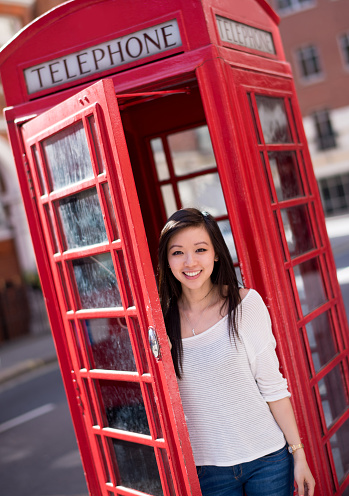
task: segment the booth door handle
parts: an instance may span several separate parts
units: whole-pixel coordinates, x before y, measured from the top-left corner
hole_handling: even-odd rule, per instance
[[[159,359],[160,355],[160,348],[158,340],[155,329],[154,328],[150,326],[148,329],[148,337],[151,350],[153,354],[156,359]]]

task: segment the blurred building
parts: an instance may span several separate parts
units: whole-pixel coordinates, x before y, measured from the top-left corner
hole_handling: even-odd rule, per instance
[[[292,65],[298,97],[313,164],[318,182],[326,215],[336,215],[349,212],[349,0],[267,0],[281,18],[280,26],[286,57]]]
[[[2,112],[5,104],[2,87],[0,83],[0,227],[0,342],[29,332],[34,325],[38,329],[42,324],[42,319],[46,317],[44,311],[41,294],[37,294],[38,285],[35,259],[17,178],[12,152],[7,137],[6,124]],[[52,0],[0,0],[0,46],[5,44],[21,29],[35,18],[61,2]],[[37,297],[41,297],[39,301]]]

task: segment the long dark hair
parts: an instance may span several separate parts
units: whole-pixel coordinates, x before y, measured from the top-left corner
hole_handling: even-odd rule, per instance
[[[172,357],[177,377],[181,378],[183,353],[180,324],[180,316],[178,306],[178,301],[182,292],[181,284],[174,276],[168,265],[168,242],[174,234],[185,228],[192,227],[204,227],[209,235],[218,259],[215,263],[211,278],[212,283],[218,287],[219,295],[224,301],[221,310],[227,305],[228,311],[228,325],[231,335],[238,338],[237,321],[237,307],[241,301],[239,290],[239,285],[231,256],[219,227],[213,216],[206,212],[201,212],[195,208],[186,208],[177,211],[169,218],[160,235],[158,256],[159,290],[161,305],[167,331],[172,344]]]

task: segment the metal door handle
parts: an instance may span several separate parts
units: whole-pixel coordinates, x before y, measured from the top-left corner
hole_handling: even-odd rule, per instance
[[[156,359],[159,359],[160,353],[160,348],[157,337],[156,332],[154,328],[150,326],[148,329],[148,337],[151,350],[153,354]]]

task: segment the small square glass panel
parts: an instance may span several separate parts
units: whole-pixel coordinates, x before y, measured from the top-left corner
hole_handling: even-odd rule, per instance
[[[317,374],[321,368],[334,358],[337,353],[337,345],[335,341],[332,326],[332,321],[329,312],[325,312],[311,321],[305,326],[315,371]]]
[[[65,249],[71,249],[100,243],[104,243],[108,241],[102,213],[96,188],[92,188],[70,196],[55,202],[56,210],[61,222],[65,243]]]
[[[340,364],[326,374],[323,379],[319,381],[318,385],[327,428],[331,426],[340,415],[342,415],[348,406],[346,391],[343,374],[342,365]]]
[[[303,205],[280,210],[283,223],[286,240],[291,258],[301,255],[315,248],[315,242],[308,210],[307,206]]]
[[[215,217],[226,215],[227,211],[225,202],[218,173],[210,173],[186,180],[180,181],[178,186],[182,207],[190,207],[194,206],[201,210],[206,210]]]
[[[283,143],[291,143],[292,139],[288,120],[284,100],[281,98],[265,96],[266,95],[256,95],[256,100],[259,116],[264,138],[266,144]]]
[[[298,160],[295,152],[289,151],[284,152],[274,152],[268,153],[270,168],[278,200],[281,201],[304,196],[304,190],[300,174]]]
[[[93,308],[122,307],[122,302],[111,256],[109,253],[105,253],[74,260],[72,263],[77,287],[80,299],[79,308]]]
[[[321,270],[319,262],[316,257],[294,267],[294,272],[296,284],[303,314],[306,315],[326,302],[327,300],[325,289],[323,282]]]
[[[72,125],[43,140],[42,145],[51,182],[51,188],[55,190],[78,182],[94,176],[93,169],[83,122],[79,121]]]

